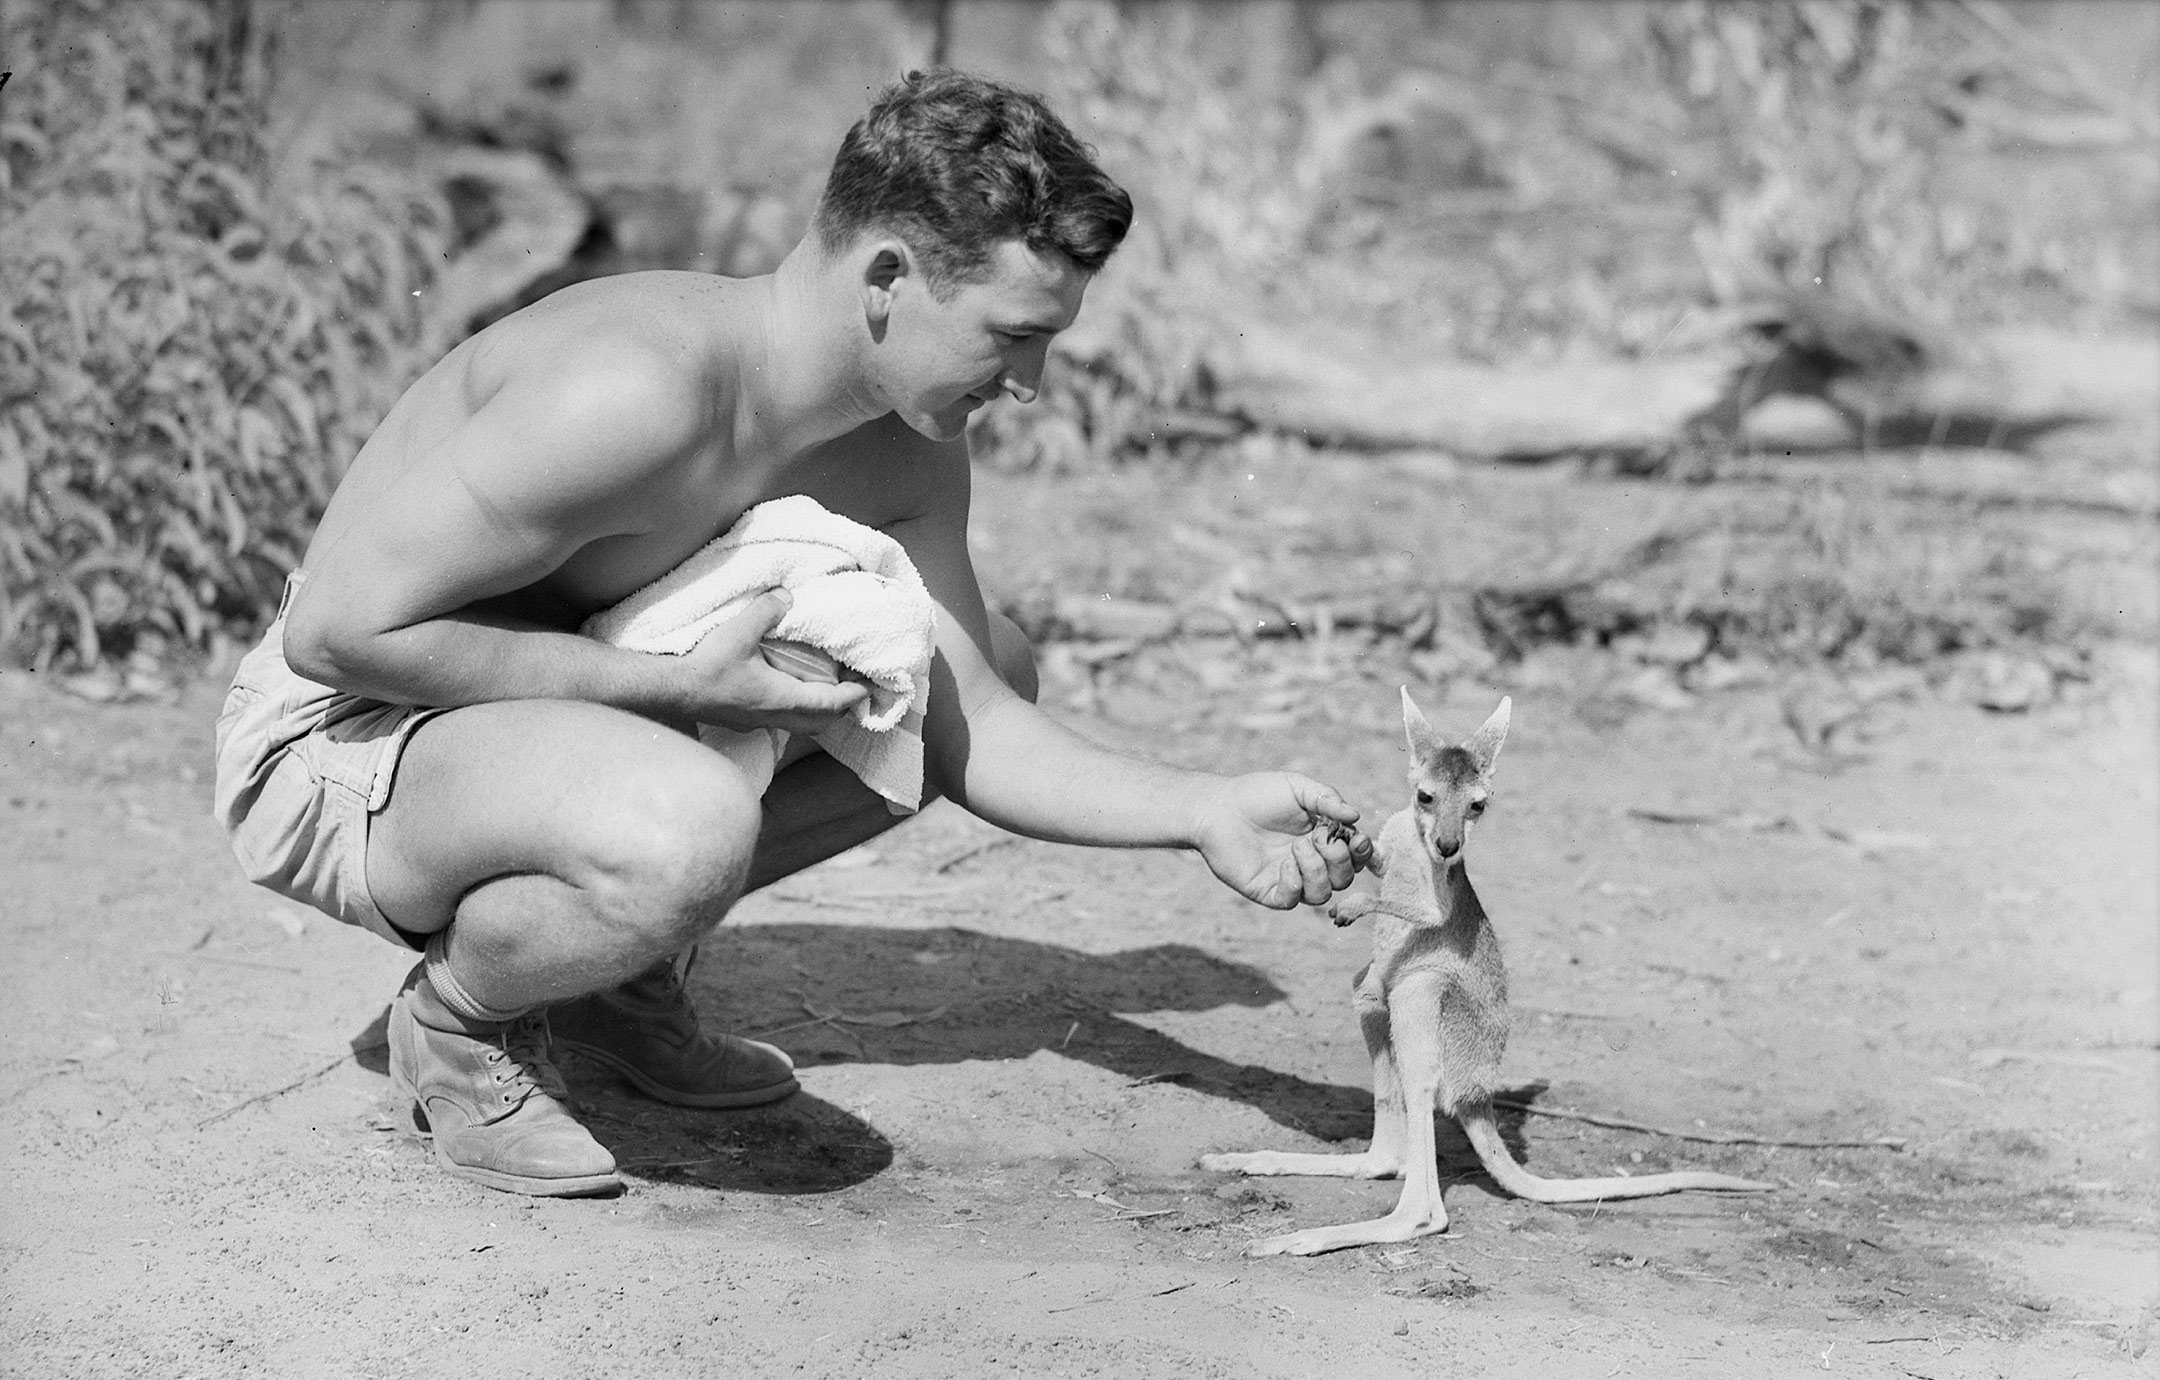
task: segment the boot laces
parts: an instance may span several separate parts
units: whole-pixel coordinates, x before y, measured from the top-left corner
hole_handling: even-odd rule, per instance
[[[544,1008],[518,1018],[502,1032],[498,1058],[490,1060],[499,1065],[498,1079],[503,1084],[505,1100],[520,1101],[534,1090],[564,1103],[570,1099],[567,1086],[553,1060],[551,1035]]]

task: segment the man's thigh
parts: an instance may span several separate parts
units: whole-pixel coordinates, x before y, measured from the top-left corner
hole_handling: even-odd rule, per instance
[[[368,838],[367,879],[376,904],[398,928],[418,935],[448,926],[462,898],[476,886],[506,876],[548,875],[579,887],[602,887],[634,879],[641,870],[739,872],[746,867],[759,830],[760,804],[749,782],[727,759],[677,730],[622,710],[574,701],[536,700],[478,704],[435,716],[414,731],[402,754],[388,801],[373,819]]]

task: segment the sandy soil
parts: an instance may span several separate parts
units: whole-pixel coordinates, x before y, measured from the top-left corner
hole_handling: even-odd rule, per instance
[[[93,706],[18,672],[0,675],[0,993],[13,1033],[0,1049],[0,1139],[6,1158],[0,1374],[31,1376],[187,1376],[1314,1375],[2071,1377],[2146,1374],[2160,1284],[2156,1229],[2156,761],[2151,654],[2118,657],[2104,682],[2038,714],[1993,716],[1925,695],[1883,700],[1827,755],[1801,752],[1769,688],[1735,689],[1662,711],[1598,690],[1601,675],[1559,653],[1480,680],[1413,681],[1435,722],[1466,733],[1508,690],[1516,722],[1471,867],[1511,958],[1518,1021],[1506,1068],[1524,1102],[1686,1131],[1800,1140],[1902,1139],[1902,1150],[1720,1146],[1518,1112],[1506,1130],[1535,1170],[1564,1175],[1699,1165],[1777,1181],[1776,1194],[1551,1209],[1499,1198],[1450,1135],[1447,1236],[1307,1260],[1243,1259],[1252,1237],[1384,1211],[1394,1184],[1231,1180],[1194,1167],[1208,1149],[1356,1147],[1368,1128],[1367,1069],[1346,996],[1365,935],[1242,904],[1181,855],[1093,852],[1013,840],[948,808],[746,902],[702,953],[693,982],[708,1019],[785,1045],[803,1067],[801,1095],[752,1113],[678,1112],[571,1064],[593,1128],[627,1166],[628,1192],[609,1201],[524,1201],[441,1175],[412,1138],[383,1076],[382,1012],[410,957],[243,884],[207,815],[211,684],[168,702]],[[1052,657],[1046,703],[1097,738],[1212,767],[1293,765],[1337,782],[1378,820],[1401,793],[1396,664],[1323,643],[1268,643],[1238,653],[1149,650],[1103,681],[1072,656]]]

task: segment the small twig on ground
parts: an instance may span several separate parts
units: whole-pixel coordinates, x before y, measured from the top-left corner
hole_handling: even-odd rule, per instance
[[[1569,1009],[1546,1007],[1517,1003],[1512,1006],[1515,1011],[1558,1019],[1567,1019],[1589,1021],[1617,1021],[1629,1019],[1623,1015],[1577,1011]]]
[[[1174,1069],[1160,1072],[1129,1081],[1122,1086],[1126,1088],[1135,1088],[1160,1082],[1172,1080],[1185,1076],[1189,1071],[1182,1069]]]
[[[817,1025],[824,1025],[856,1040],[853,1033],[844,1029],[843,1025],[856,1025],[887,1029],[937,1021],[951,1012],[952,1004],[946,1004],[921,1013],[882,1012],[858,1014],[841,1011],[821,1011],[799,996],[799,1006],[808,1014],[806,1019],[752,1033],[748,1038],[760,1039]]]
[[[1101,1303],[1123,1301],[1134,1301],[1141,1299],[1160,1297],[1193,1287],[1195,1281],[1188,1281],[1142,1295],[1114,1296],[1110,1295],[1084,1300],[1076,1304],[1047,1309],[1046,1313],[1059,1313]]]
[[[633,1160],[619,1162],[619,1167],[624,1169],[639,1170],[669,1169],[693,1167],[717,1162],[730,1157],[722,1155],[714,1155],[696,1159],[665,1161]]]
[[[353,1049],[327,1064],[281,1087],[252,1096],[199,1122],[197,1129],[203,1129],[250,1106],[265,1102],[293,1091],[327,1074],[346,1062],[355,1058],[360,1051]]]
[[[1873,1339],[1864,1339],[1866,1345],[1874,1345],[1898,1343],[1929,1342],[1936,1340],[1933,1336],[1901,1336]]]
[[[1714,984],[1724,984],[1730,981],[1728,977],[1680,965],[1651,962],[1645,962],[1642,966],[1650,970],[1671,973],[1676,975]]]
[[[1837,1139],[1789,1139],[1737,1134],[1675,1130],[1622,1119],[1605,1117],[1561,1109],[1540,1107],[1512,1099],[1494,1098],[1494,1105],[1530,1115],[1576,1121],[1616,1129],[1700,1143],[1817,1149],[1840,1148],[1882,1148],[1901,1151],[1908,1141],[1902,1137],[1879,1137],[1855,1140]]]
[[[889,906],[881,904],[858,903],[845,898],[829,896],[813,896],[774,890],[768,890],[759,894],[774,901],[792,904],[822,906],[837,909],[884,913],[890,910]]]
[[[184,950],[184,956],[199,961],[293,974],[299,974],[302,970],[295,966],[258,961],[202,952],[197,949]]]
[[[1014,845],[1019,840],[1013,836],[1007,835],[986,840],[966,847],[942,860],[931,869],[933,873],[939,875],[947,874],[962,864],[984,853],[1000,848]]]

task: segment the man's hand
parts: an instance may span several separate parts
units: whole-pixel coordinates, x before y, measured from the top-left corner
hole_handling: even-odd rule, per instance
[[[757,596],[737,616],[711,629],[681,661],[690,675],[693,700],[685,707],[689,719],[732,729],[771,728],[813,736],[837,725],[870,695],[867,686],[853,681],[829,684],[806,682],[772,668],[758,648],[791,606],[792,598],[785,590],[776,589]]]
[[[1349,887],[1361,862],[1371,856],[1372,842],[1350,828],[1360,815],[1331,789],[1299,774],[1275,772],[1244,775],[1224,782],[1203,807],[1194,827],[1194,843],[1218,879],[1251,900],[1276,910],[1327,902],[1336,890]]]

